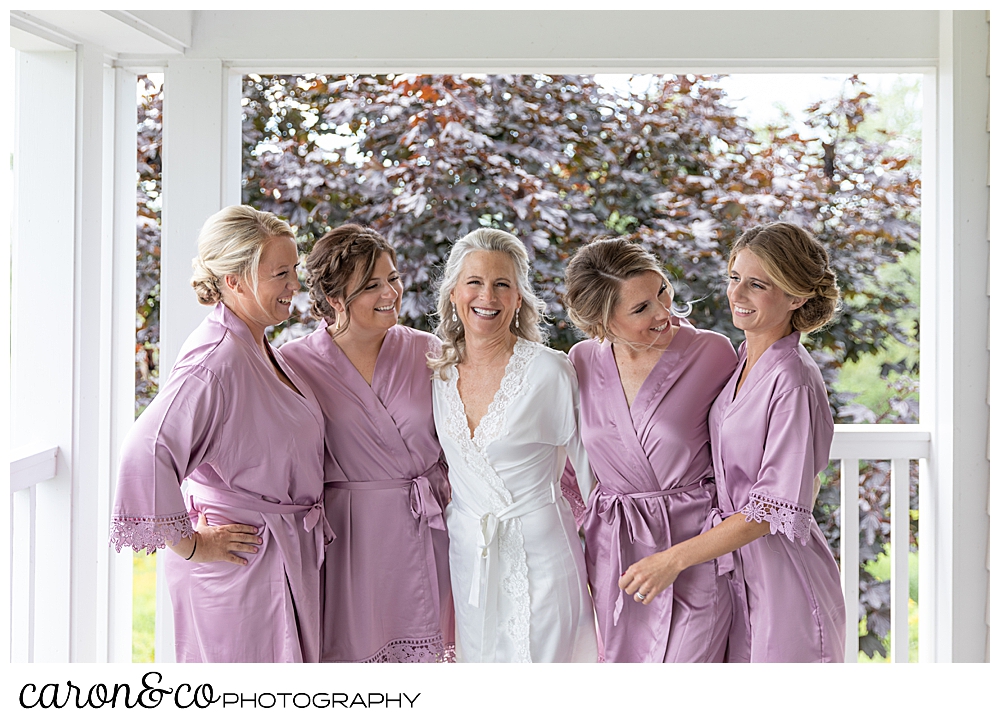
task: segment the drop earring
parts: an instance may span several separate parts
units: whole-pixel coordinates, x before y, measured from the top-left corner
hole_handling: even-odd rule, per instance
[[[518,307],[515,313],[515,328],[519,330],[519,315],[520,307]]]
[[[455,306],[453,303],[453,307],[451,319],[452,319],[453,323],[457,323],[458,322],[457,311]]]

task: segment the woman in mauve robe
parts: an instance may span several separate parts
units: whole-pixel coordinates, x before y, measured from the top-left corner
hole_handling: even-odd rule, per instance
[[[730,579],[735,603],[728,658],[732,662],[843,662],[846,630],[845,609],[837,566],[811,511],[815,477],[827,467],[834,426],[825,386],[817,365],[800,344],[800,332],[816,331],[832,319],[839,300],[839,290],[825,250],[807,231],[788,223],[774,223],[749,229],[736,242],[730,256],[727,294],[735,326],[747,335],[739,353],[738,368],[719,395],[709,415],[709,425],[719,501],[709,531],[630,566],[620,584],[627,593],[641,595],[646,604],[655,599],[687,566],[718,557],[719,571]]]
[[[174,611],[177,662],[318,662],[320,649],[320,568],[329,531],[322,505],[324,453],[322,412],[309,386],[263,338],[264,327],[257,324],[257,339],[245,321],[220,300],[186,341],[166,383],[132,427],[123,444],[110,537],[117,550],[130,545],[134,550],[184,546],[192,537],[191,560],[166,551],[166,576]],[[287,317],[287,300],[300,287],[293,270],[298,257],[289,227],[275,217],[246,207],[230,207],[207,221],[199,248],[211,230],[226,232],[234,223],[267,229],[257,285],[240,278],[242,298],[222,296],[235,305],[245,301],[256,321],[277,323]],[[196,284],[202,304],[218,298],[222,280],[196,265]],[[209,551],[233,529],[228,549],[245,555],[213,556]],[[271,263],[271,252],[280,249],[278,261]],[[196,531],[190,520],[204,516]],[[254,535],[235,534],[255,529]]]
[[[328,465],[325,501],[328,519],[337,537],[327,549],[324,571],[324,639],[322,659],[327,662],[434,662],[444,659],[454,642],[448,561],[448,539],[442,514],[451,492],[434,427],[427,353],[437,353],[439,342],[432,334],[397,325],[386,332],[370,387],[327,331],[327,321],[322,321],[315,332],[281,347],[286,359],[317,393],[326,421],[327,445],[336,461]]]
[[[441,345],[433,335],[397,324],[403,289],[393,247],[373,229],[346,223],[318,239],[306,261],[313,315],[322,319],[314,333],[281,346],[287,360],[315,390],[325,418],[328,457],[325,492],[327,518],[337,538],[328,546],[323,571],[323,662],[444,662],[453,656],[454,626],[448,565],[448,536],[442,511],[451,497],[446,468],[434,428],[428,355],[436,356]]]
[[[800,342],[797,330],[777,341],[766,350],[734,399],[738,370],[719,395],[709,419],[721,519],[739,512],[749,520],[769,523],[772,533],[734,551],[731,564],[720,558],[722,570],[732,569],[738,610],[730,645],[731,662],[843,662],[845,643],[845,609],[837,564],[812,514],[813,480],[828,464],[834,425],[820,371]],[[746,343],[739,352],[739,369],[746,362]]]
[[[638,605],[626,598],[617,583],[628,564],[700,533],[716,501],[707,420],[711,403],[735,367],[736,359],[731,343],[724,336],[695,328],[674,316],[676,334],[643,383],[630,408],[624,394],[611,342],[590,340],[576,344],[569,353],[580,383],[581,434],[597,484],[590,498],[584,525],[588,574],[607,662],[723,662],[731,615],[730,594],[726,582],[718,577],[715,564],[710,561],[684,570],[671,588],[649,606]]]

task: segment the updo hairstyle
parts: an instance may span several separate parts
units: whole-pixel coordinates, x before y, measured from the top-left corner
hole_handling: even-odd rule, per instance
[[[359,295],[370,280],[379,257],[384,253],[389,255],[395,267],[397,257],[395,250],[386,239],[373,229],[356,224],[348,223],[329,231],[317,241],[305,261],[306,278],[311,302],[311,312],[314,317],[324,318],[333,330],[334,338],[347,331],[351,320],[350,304]],[[345,310],[344,319],[338,319],[338,314],[328,299],[343,299]],[[351,281],[357,272],[359,281],[351,287]]]
[[[840,293],[834,271],[830,268],[828,252],[809,232],[792,223],[778,222],[753,227],[742,234],[731,249],[728,265],[730,273],[738,253],[744,249],[752,252],[770,278],[779,289],[790,296],[808,299],[805,303],[791,314],[792,328],[803,333],[809,333],[825,326],[840,308]]]
[[[564,300],[569,318],[578,329],[590,338],[603,341],[609,337],[609,321],[620,298],[621,283],[647,272],[654,272],[664,281],[670,300],[669,309],[673,315],[684,316],[691,312],[681,313],[673,309],[674,290],[655,256],[636,242],[621,237],[597,239],[578,250],[566,267]]]
[[[247,205],[234,205],[222,209],[208,218],[201,230],[198,240],[198,254],[192,261],[193,273],[191,284],[195,291],[199,302],[204,305],[214,305],[221,300],[225,277],[229,274],[248,281],[256,296],[258,281],[258,269],[265,242],[272,237],[286,237],[294,239],[294,235],[289,225],[271,213],[257,210]]]
[[[516,336],[533,342],[544,343],[546,336],[541,324],[547,304],[536,296],[531,284],[529,259],[524,245],[516,236],[501,230],[489,228],[479,228],[453,243],[438,287],[437,306],[438,323],[435,332],[442,342],[440,357],[429,357],[428,365],[438,378],[447,379],[447,369],[463,361],[465,354],[465,329],[460,319],[453,322],[453,307],[450,298],[451,292],[456,288],[466,257],[476,251],[498,251],[506,254],[513,262],[517,290],[523,300],[520,309],[511,320],[509,331]]]

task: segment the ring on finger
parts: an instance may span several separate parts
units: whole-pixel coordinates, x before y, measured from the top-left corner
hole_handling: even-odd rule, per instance
[[[641,601],[645,600],[647,596],[641,592],[637,592],[636,594],[636,598],[640,601]]]

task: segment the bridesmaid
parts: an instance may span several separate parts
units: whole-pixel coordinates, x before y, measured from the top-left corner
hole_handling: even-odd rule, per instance
[[[671,313],[673,292],[654,256],[640,246],[622,239],[601,239],[579,250],[567,266],[565,300],[571,321],[591,339],[575,345],[569,353],[580,383],[581,433],[597,483],[590,499],[584,523],[587,566],[606,662],[723,662],[732,612],[729,588],[711,560],[682,571],[672,588],[648,606],[626,602],[618,583],[625,567],[647,556],[693,537],[701,532],[716,499],[708,432],[708,412],[716,396],[736,368],[736,356],[728,339],[714,332],[697,329]]]
[[[314,315],[324,318],[311,335],[285,344],[281,350],[292,366],[315,390],[325,417],[327,446],[333,457],[328,459],[325,496],[327,516],[337,538],[327,549],[324,582],[322,661],[328,662],[436,662],[453,656],[454,628],[448,565],[448,539],[442,510],[451,496],[446,469],[434,430],[428,355],[437,356],[440,346],[435,336],[397,324],[403,287],[396,266],[396,251],[375,230],[348,223],[319,238],[305,262]]]
[[[776,223],[750,229],[738,239],[730,254],[728,297],[735,326],[745,332],[746,340],[739,351],[739,366],[713,405],[709,421],[720,508],[709,531],[630,566],[619,583],[623,590],[650,605],[689,566],[718,557],[721,569],[731,569],[736,610],[730,641],[729,660],[756,662],[843,662],[846,627],[845,609],[836,562],[812,514],[813,480],[827,466],[834,425],[820,369],[800,343],[800,335],[821,328],[835,315],[840,293],[825,250],[809,233],[790,223]]]
[[[208,218],[200,234],[192,284],[200,302],[214,309],[187,339],[165,385],[135,423],[123,443],[110,538],[118,550],[127,545],[138,551],[167,547],[166,576],[174,611],[177,662],[318,662],[320,641],[320,566],[329,532],[322,509],[324,453],[322,412],[309,386],[266,341],[265,328],[288,320],[292,296],[300,289],[296,271],[298,256],[290,227],[276,216],[245,206],[231,206]]]

